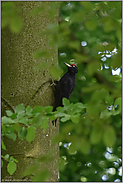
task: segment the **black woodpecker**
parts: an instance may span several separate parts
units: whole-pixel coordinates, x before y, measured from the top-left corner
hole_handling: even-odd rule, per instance
[[[53,111],[56,111],[56,108],[60,106],[64,106],[62,104],[62,99],[65,98],[69,99],[70,96],[75,86],[75,74],[78,73],[78,67],[74,64],[68,64],[64,62],[64,63],[68,68],[68,70],[59,81],[56,86],[55,95],[55,100],[53,108]],[[52,122],[54,126],[54,122],[56,127],[56,123],[57,119],[53,121]]]

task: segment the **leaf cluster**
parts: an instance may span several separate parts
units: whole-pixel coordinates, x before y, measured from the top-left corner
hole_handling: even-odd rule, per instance
[[[53,140],[54,144],[62,141],[71,142],[71,144],[68,150],[69,154],[73,154],[77,151],[85,155],[89,154],[93,145],[99,144],[100,142],[104,144],[105,147],[112,147],[115,145],[116,133],[115,128],[111,124],[110,120],[108,120],[111,116],[115,115],[119,115],[121,112],[121,98],[119,98],[115,101],[114,106],[120,106],[117,110],[113,110],[111,111],[106,109],[101,105],[101,111],[99,105],[96,110],[90,109],[93,106],[89,105],[85,105],[79,102],[74,104],[67,99],[63,97],[63,103],[64,107],[58,107],[56,112],[52,112],[53,108],[52,106],[48,106],[44,107],[40,106],[36,106],[32,109],[30,106],[24,107],[24,104],[20,104],[14,109],[14,113],[9,110],[6,111],[7,115],[2,117],[2,138],[3,140],[5,136],[15,141],[17,137],[21,140],[26,139],[29,143],[35,138],[35,134],[38,127],[41,127],[45,131],[49,125],[49,122],[59,117],[61,122],[67,122],[63,129],[63,132],[57,135]],[[15,172],[17,160],[12,157],[9,158],[9,155],[5,155],[3,158],[8,161],[7,169],[11,176]],[[96,92],[97,95],[101,94],[102,98],[101,97],[100,104],[101,104],[102,100],[108,97],[102,94],[108,91],[104,90]],[[2,150],[6,150],[7,149],[2,139]],[[94,120],[98,115],[98,121]],[[96,96],[93,96],[93,103]],[[63,166],[63,162],[60,166]],[[78,134],[76,137],[76,133]],[[102,108],[103,107],[103,111]]]
[[[31,106],[24,107],[24,104],[20,104],[14,109],[14,113],[9,110],[6,111],[7,116],[3,116],[1,122],[1,134],[2,140],[1,138],[2,149],[6,151],[6,147],[4,143],[4,137],[6,137],[13,140],[14,142],[17,138],[17,137],[21,140],[22,140],[26,139],[29,143],[30,142],[35,138],[35,134],[37,129],[39,126],[45,131],[49,125],[49,123],[48,122],[53,119],[55,119],[54,115],[52,111],[53,107],[52,106],[40,107],[42,106],[37,106],[33,108],[29,107]],[[12,157],[11,156],[9,160],[9,155],[4,155],[6,156],[2,157],[4,160],[9,161],[7,170],[10,174],[11,175],[15,172],[17,167],[16,166],[17,161]]]

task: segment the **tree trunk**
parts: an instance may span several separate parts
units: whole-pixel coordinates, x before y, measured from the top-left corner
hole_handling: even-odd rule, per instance
[[[51,65],[56,64],[58,55],[57,52],[57,48],[49,46],[48,35],[41,36],[41,32],[47,29],[48,24],[52,22],[47,15],[53,2],[27,1],[25,2],[21,2],[17,5],[21,10],[21,16],[24,23],[22,31],[18,34],[13,33],[7,28],[2,29],[2,115],[6,115],[4,111],[8,109],[11,110],[19,104],[23,102],[26,107],[28,104],[32,107],[39,105],[42,106],[53,105],[53,93],[52,89],[50,85],[50,78],[49,69]],[[2,171],[2,181],[30,181],[30,177],[23,178],[22,174],[24,170],[32,164],[34,164],[35,160],[39,155],[43,155],[53,149],[53,153],[54,161],[50,162],[44,166],[50,171],[50,176],[47,181],[58,181],[59,174],[57,166],[59,155],[59,146],[51,144],[51,139],[53,135],[57,134],[59,130],[59,126],[57,123],[57,128],[53,127],[51,121],[48,128],[44,133],[40,128],[37,130],[35,139],[30,143],[25,140],[21,141],[18,137],[14,143],[14,141],[4,137],[4,142],[7,148],[8,149],[2,153],[11,155],[19,161],[15,172],[11,177],[7,172],[6,166],[3,166]],[[39,49],[52,50],[52,54],[50,59],[47,59],[48,64],[47,68],[37,71],[34,70],[34,66],[35,66],[46,60],[44,57],[40,60],[35,60],[33,57],[33,52]],[[48,11],[29,16],[29,14],[33,8],[41,7],[42,6]],[[53,17],[52,23],[57,23],[57,10],[54,19]],[[3,165],[6,165],[5,161]]]

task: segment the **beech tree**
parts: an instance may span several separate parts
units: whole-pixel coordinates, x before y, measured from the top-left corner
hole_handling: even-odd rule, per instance
[[[50,71],[51,66],[57,63],[57,50],[56,46],[50,45],[50,40],[49,36],[46,32],[50,23],[57,23],[57,9],[52,9],[52,2],[30,2],[2,2],[2,117],[2,150],[3,148],[2,159],[3,166],[2,169],[2,181],[46,181],[57,181],[59,172],[57,166],[59,155],[59,148],[58,144],[53,145],[51,141],[52,136],[59,132],[59,127],[54,128],[48,118],[41,115],[41,111],[47,114],[53,109],[44,106],[53,105],[53,101],[54,97],[53,92]],[[36,69],[37,65],[43,64],[45,62],[48,68],[40,70]],[[42,56],[39,60],[37,57],[45,50],[47,50],[47,58]],[[46,162],[45,160],[48,155],[50,161]]]

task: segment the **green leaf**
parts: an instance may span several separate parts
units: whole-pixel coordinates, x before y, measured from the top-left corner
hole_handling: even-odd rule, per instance
[[[71,113],[73,114],[73,111],[75,108],[73,103],[71,103],[67,106],[63,107],[65,112],[66,110],[68,114]]]
[[[71,109],[70,113],[74,114],[78,113],[83,112],[86,107],[85,105],[79,102],[74,104],[73,105]]]
[[[5,161],[6,160],[9,158],[9,154],[6,154],[4,157]]]
[[[48,119],[49,117],[50,121],[54,121],[56,119],[55,115],[51,115],[49,116],[48,114]]]
[[[51,66],[50,69],[50,73],[51,77],[55,80],[59,80],[60,77],[62,72],[60,68],[57,66]]]
[[[2,132],[5,134],[9,134],[14,132],[15,130],[14,131],[13,125],[8,125],[10,124],[2,126]],[[5,128],[4,129],[4,127],[5,127]]]
[[[47,117],[43,117],[43,120],[41,122],[41,129],[42,127],[44,132],[45,131],[49,125],[48,122],[49,121]]]
[[[12,121],[12,119],[5,116],[3,116],[2,119],[2,123],[5,124],[9,124],[12,123],[10,124],[15,123],[13,119]]]
[[[35,117],[33,119],[33,124],[37,126],[37,127],[40,126],[43,119],[43,115],[39,113],[37,113]]]
[[[26,127],[22,127],[20,131],[18,133],[18,137],[22,140],[26,137],[27,133],[27,131]]]
[[[22,114],[22,117],[19,113],[18,117],[18,119],[19,117],[18,122],[26,125],[28,124],[28,120],[29,120],[27,116],[23,116]],[[24,115],[25,115],[25,114],[24,113]]]
[[[7,170],[10,175],[11,175],[16,171],[17,167],[16,163],[11,161],[10,161],[7,166]]]
[[[2,149],[6,150],[6,147],[2,139],[1,140]]]
[[[65,116],[65,113],[59,112],[55,114],[55,117],[61,117]]]
[[[7,116],[10,116],[14,113],[9,110],[6,111]]]
[[[14,142],[16,139],[16,134],[15,133],[11,133],[9,134],[5,134],[5,136],[13,140]]]
[[[75,105],[75,106],[82,109],[86,107],[85,106],[83,103],[79,102],[73,105]]]
[[[102,129],[100,128],[93,128],[90,135],[90,142],[93,144],[98,144],[100,142],[102,135]]]
[[[61,121],[64,122],[68,121],[70,119],[70,115],[66,114],[62,119],[61,117]]]
[[[31,142],[35,137],[36,128],[32,127],[34,126],[29,126],[27,129],[27,134],[26,138],[28,142]]]
[[[114,127],[110,126],[107,126],[105,129],[103,136],[103,141],[105,145],[105,146],[110,147],[114,146],[115,142],[116,135],[115,132]]]
[[[21,104],[20,104],[14,109],[15,113],[19,113],[18,114],[25,112],[25,108],[23,103]]]
[[[73,123],[78,124],[80,119],[80,115],[78,114],[74,115],[71,115],[70,117]]]
[[[32,113],[34,114],[38,113],[42,113],[44,111],[44,107],[40,106],[35,106],[33,109]]]
[[[60,113],[64,112],[64,108],[62,107],[58,107],[56,108],[57,112],[62,112]]]
[[[15,119],[17,117],[18,113],[13,113],[10,117],[11,119]]]
[[[32,116],[32,112],[33,108],[32,110],[31,106],[28,105],[26,108],[26,113],[28,116]]]
[[[70,105],[70,101],[66,98],[64,98],[63,97],[62,102],[64,106],[69,106]]]
[[[47,114],[52,112],[53,108],[53,106],[46,106],[45,109],[45,111]]]
[[[16,159],[11,156],[10,159],[10,161],[14,161],[14,162],[18,163],[18,160]]]
[[[105,109],[105,110],[101,112],[100,117],[101,118],[105,119],[109,118],[112,114],[108,109]]]
[[[13,125],[14,130],[19,131],[21,129],[21,125],[18,123],[17,123]]]

